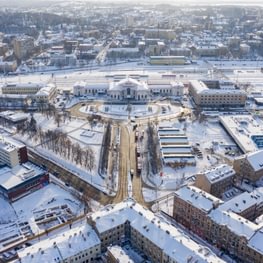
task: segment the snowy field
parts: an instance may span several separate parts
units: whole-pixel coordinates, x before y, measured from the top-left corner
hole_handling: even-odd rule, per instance
[[[67,133],[71,132],[86,125],[86,129],[87,128],[88,122],[80,119],[76,119],[72,118],[70,119],[72,120],[66,119],[64,123],[62,116],[62,120],[59,126],[59,128],[57,124],[54,120],[53,118],[48,118],[42,114],[40,113],[35,113],[33,116],[37,122],[37,125],[41,127],[44,130],[53,130],[58,128],[63,131]]]
[[[50,160],[61,165],[71,172],[72,172],[97,188],[103,191],[108,193],[110,191],[107,186],[107,182],[98,173],[98,168],[99,164],[101,147],[102,143],[104,130],[104,126],[100,123],[96,125],[91,127],[89,122],[79,119],[70,118],[71,120],[62,121],[58,128],[53,118],[47,118],[43,115],[39,113],[33,115],[37,122],[37,125],[41,127],[43,131],[54,130],[58,129],[63,132],[67,134],[69,139],[74,143],[78,143],[82,149],[89,147],[94,151],[95,160],[94,163],[95,164],[93,170],[89,171],[84,167],[79,164],[78,165],[69,161],[65,160],[65,158],[42,146],[39,141],[32,140],[32,138],[28,135],[21,136],[21,134],[18,134],[13,137],[23,142],[27,145],[33,147],[35,151]]]
[[[51,183],[45,187],[22,198],[11,204],[6,200],[0,197],[0,207],[1,205],[0,214],[0,250],[3,246],[11,241],[18,241],[34,234],[38,234],[53,226],[63,223],[82,213],[84,208],[81,202],[69,193],[58,186]],[[42,218],[40,217],[48,219],[44,222],[37,219]]]

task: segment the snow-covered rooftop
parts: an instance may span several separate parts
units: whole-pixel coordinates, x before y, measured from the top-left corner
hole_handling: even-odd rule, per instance
[[[252,222],[240,216],[233,212],[229,211],[223,211],[220,209],[215,209],[210,212],[209,217],[215,222],[220,225],[226,226],[229,229],[238,236],[244,236],[247,240],[251,238],[256,232],[259,228],[259,226]]]
[[[230,115],[228,116],[220,116],[220,121],[225,128],[241,149],[244,153],[257,151],[259,149],[260,145],[261,144],[256,144],[257,140],[260,143],[263,138],[263,132],[262,123],[258,120],[254,119],[251,115]]]
[[[6,166],[0,168],[0,185],[7,190],[8,190],[32,178],[40,175],[45,171],[40,168],[32,163],[28,162],[21,165],[18,165],[13,168],[10,168]]]
[[[190,82],[191,86],[195,89],[196,93],[201,94],[234,94],[238,93],[239,94],[245,94],[245,92],[241,90],[237,89],[232,85],[226,85],[222,83],[220,86],[220,88],[214,89],[212,88],[211,90],[203,81],[197,80],[191,80]]]
[[[79,225],[75,227],[57,235],[39,242],[33,245],[17,252],[21,263],[29,263],[50,262],[48,263],[57,262],[61,262],[65,259],[75,255],[90,248],[100,245],[100,241],[94,230],[86,223],[83,225]]]
[[[139,81],[135,79],[131,78],[128,77],[128,78],[123,79],[118,82],[111,82],[109,86],[109,89],[112,90],[121,90],[123,86],[131,86],[136,88],[136,90],[148,90],[148,86],[146,82],[142,81]]]
[[[40,89],[36,94],[36,96],[49,96],[56,88],[57,87],[53,84],[49,84],[45,86]]]
[[[131,258],[126,252],[126,251],[119,246],[110,246],[109,248],[108,246],[108,251],[110,251],[110,252],[115,258],[119,260],[119,262],[124,263],[134,263],[136,262],[132,259]]]
[[[194,206],[195,207],[204,211],[208,213],[210,211],[216,206],[221,203],[223,203],[224,202],[214,196],[194,186],[184,186],[175,192],[175,195]]]
[[[257,151],[253,153],[248,154],[247,157],[248,162],[249,162],[255,171],[258,171],[263,169],[263,150],[259,150],[261,151]]]
[[[1,117],[14,122],[22,120],[24,120],[28,119],[29,115],[29,114],[21,112],[5,111],[0,113],[0,117]]]
[[[12,151],[16,148],[20,148],[25,146],[24,144],[18,141],[13,139],[13,138],[6,136],[1,136],[0,134],[0,148],[8,152]]]
[[[263,187],[259,187],[252,192],[251,193],[245,192],[237,196],[236,196],[230,200],[219,206],[219,209],[223,211],[228,211],[230,210],[234,212],[239,214],[246,210],[254,205],[258,205],[263,204]]]
[[[6,83],[3,85],[2,89],[9,88],[9,89],[12,88],[20,89],[27,88],[31,88],[36,89],[34,88],[41,89],[43,86],[44,88],[44,83],[35,83],[29,82],[27,83]]]
[[[138,232],[157,246],[161,248],[166,255],[178,262],[185,262],[191,257],[193,261],[204,262],[224,262],[211,252],[208,248],[201,246],[193,241],[180,230],[164,221],[163,219],[155,215],[149,210],[143,207],[132,200],[128,199],[116,205],[109,205],[98,211],[88,216],[95,222],[97,230],[101,233],[108,231],[117,226],[123,224],[127,221],[130,221],[130,226],[138,231]]]
[[[235,175],[235,170],[234,172],[233,168],[226,164],[222,164],[222,165],[217,166],[204,171],[200,174],[204,174],[208,180],[212,183],[214,183],[222,180],[226,178],[231,177]]]
[[[263,228],[262,228],[249,240],[248,245],[248,247],[250,247],[255,250],[259,252],[261,255],[263,252]]]
[[[190,82],[193,87],[194,87],[198,94],[199,93],[200,93],[204,91],[208,90],[208,89],[207,85],[203,82],[199,80],[191,80],[191,82]]]

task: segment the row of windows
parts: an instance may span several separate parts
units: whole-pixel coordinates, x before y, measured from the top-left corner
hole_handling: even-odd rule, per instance
[[[64,262],[68,263],[66,262],[71,263],[76,262],[87,263],[94,262],[96,257],[99,256],[100,253],[98,248],[96,248],[96,252],[91,250],[88,252],[90,253],[86,252],[81,255],[77,256],[76,256],[67,261]],[[94,253],[96,253],[95,256],[90,257],[92,258],[86,258],[89,257]]]

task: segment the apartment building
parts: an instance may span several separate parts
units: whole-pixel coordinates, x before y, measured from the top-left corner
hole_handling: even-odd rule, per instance
[[[223,211],[231,211],[243,217],[248,220],[253,221],[257,218],[263,214],[263,187],[259,187],[250,193],[249,192],[245,192],[235,197],[221,205],[220,205],[219,209]]]
[[[234,256],[238,257],[243,262],[249,262],[260,263],[263,259],[263,255],[258,255],[258,252],[251,253],[248,248],[247,244],[260,227],[254,223],[242,217],[231,211],[223,211],[219,209],[215,209],[208,215],[207,228],[209,234],[206,239],[211,243],[220,249],[226,251]]]
[[[234,86],[227,83],[227,85],[218,85],[214,86],[210,81],[208,86],[204,81],[196,80],[192,80],[189,84],[189,92],[194,102],[197,106],[204,107],[223,107],[244,106],[246,99],[246,93],[240,90]],[[216,80],[215,82],[219,84]]]
[[[262,232],[263,226],[263,222],[255,223],[249,220],[254,220],[263,213],[263,187],[259,188],[250,193],[246,192],[228,201],[224,202],[211,195],[206,193],[199,189],[193,186],[185,186],[175,192],[173,216],[177,222],[183,225],[197,234],[221,250],[226,251],[231,255],[246,263],[259,263],[263,262],[263,251],[262,247],[263,241],[263,236]]]
[[[216,256],[208,249],[196,243],[188,237],[180,230],[168,223],[163,219],[155,215],[149,210],[141,206],[131,199],[128,199],[116,205],[108,205],[100,210],[87,216],[88,223],[92,225],[101,241],[101,247],[102,253],[106,251],[109,245],[120,245],[128,239],[133,247],[142,253],[152,262],[157,263],[170,263],[187,262],[191,263],[196,262],[211,262],[209,263],[225,262]]]
[[[186,186],[181,188],[174,193],[174,201],[173,216],[176,220],[178,222],[186,227],[196,233],[204,239],[208,235],[206,226],[207,218],[209,212],[218,207],[223,202],[219,199],[212,195],[203,191],[195,186]]]
[[[0,165],[6,165],[12,168],[18,165],[27,161],[28,159],[26,146],[23,144],[9,137],[2,137],[4,136],[0,137]]]
[[[217,166],[204,171],[196,175],[196,177],[195,186],[219,198],[220,198],[223,193],[232,186],[233,181],[235,174],[235,172],[233,168],[225,164],[224,164]]]
[[[34,244],[31,246],[18,251],[19,262],[24,263],[54,262],[73,263],[89,263],[96,262],[96,259],[101,255],[100,241],[94,230],[87,224],[78,225],[73,228],[46,239]]]
[[[176,34],[174,30],[168,29],[159,29],[155,28],[157,29],[146,29],[145,32],[145,37],[147,38],[164,39],[169,40],[173,40],[176,36]]]
[[[21,36],[23,37],[16,38],[13,43],[14,49],[14,53],[18,59],[24,59],[28,57],[32,52],[34,48],[34,38],[33,38],[29,36]]]
[[[233,166],[235,170],[238,177],[242,180],[246,179],[252,182],[255,182],[260,179],[263,175],[263,150],[262,150],[246,154],[239,157],[235,158]]]

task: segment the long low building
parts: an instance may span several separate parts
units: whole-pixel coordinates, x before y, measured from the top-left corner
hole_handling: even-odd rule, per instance
[[[194,155],[192,153],[192,148],[189,144],[188,138],[187,137],[184,132],[177,128],[167,127],[159,127],[158,132],[158,136],[160,145],[160,149],[162,157],[163,162],[170,165],[174,166],[183,165],[189,164],[194,165],[196,162]]]
[[[38,83],[34,83],[28,82],[30,83],[5,83],[1,88],[2,94],[0,94],[0,106],[2,105],[6,107],[14,105],[14,107],[19,106],[19,107],[28,106],[41,103],[47,103],[55,96],[56,92],[56,85],[52,84]]]
[[[153,96],[172,96],[179,97],[183,96],[184,86],[181,82],[169,81],[164,84],[160,85],[154,85],[152,81],[150,86],[147,81],[128,77],[120,79],[115,79],[112,81],[100,83],[96,83],[78,82],[73,86],[73,94],[78,97],[80,96],[89,97],[99,96],[103,96],[111,100],[127,100],[146,101],[151,100]]]
[[[209,107],[213,108],[220,107],[220,108],[227,107],[243,107],[245,104],[247,96],[245,92],[239,89],[231,83],[224,83],[217,81],[208,81],[192,80],[189,84],[189,92],[194,102],[197,106],[204,107]]]
[[[182,65],[189,64],[186,57],[184,56],[150,56],[150,61],[148,62],[152,65]]]

